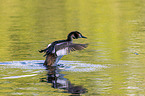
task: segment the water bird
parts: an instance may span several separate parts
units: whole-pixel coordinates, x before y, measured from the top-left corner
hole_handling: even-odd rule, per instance
[[[43,65],[47,67],[49,66],[56,65],[59,60],[64,56],[62,55],[66,55],[68,54],[72,51],[81,50],[87,47],[88,44],[78,44],[72,43],[73,39],[84,38],[88,38],[84,36],[79,32],[77,31],[73,31],[69,33],[66,40],[61,40],[55,41],[51,43],[47,46],[48,47],[44,49],[39,51],[40,53],[44,52],[46,54],[43,56],[46,56],[46,59]]]

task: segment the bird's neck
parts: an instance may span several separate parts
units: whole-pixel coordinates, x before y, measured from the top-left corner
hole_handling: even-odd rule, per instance
[[[67,39],[67,41],[73,41],[72,36],[68,36]]]

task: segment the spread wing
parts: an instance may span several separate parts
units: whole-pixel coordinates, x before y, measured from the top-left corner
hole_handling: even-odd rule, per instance
[[[73,44],[69,45],[69,51],[72,51],[81,50],[87,47],[89,45],[87,44]]]
[[[57,56],[64,55],[68,55],[66,54],[70,53],[70,51],[82,50],[82,49],[86,48],[88,44],[77,44],[65,42],[66,43],[59,44],[61,45],[56,45],[55,47],[55,51],[57,55]]]

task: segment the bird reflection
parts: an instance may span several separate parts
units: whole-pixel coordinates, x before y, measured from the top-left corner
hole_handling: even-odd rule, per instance
[[[77,96],[81,96],[79,95],[83,94],[87,92],[87,89],[82,87],[83,86],[77,86],[73,84],[71,84],[71,82],[67,79],[63,77],[66,75],[58,73],[61,71],[55,66],[49,66],[48,68],[47,66],[48,74],[47,72],[47,77],[46,82],[44,79],[46,78],[41,78],[42,83],[43,82],[52,83],[52,86],[53,88],[64,89],[64,93],[69,93],[73,94],[69,96],[75,96],[73,95]]]

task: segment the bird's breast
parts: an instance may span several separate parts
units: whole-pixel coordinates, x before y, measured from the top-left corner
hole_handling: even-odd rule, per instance
[[[67,55],[68,53],[68,47],[62,49],[60,49],[56,51],[56,55],[58,56]]]

